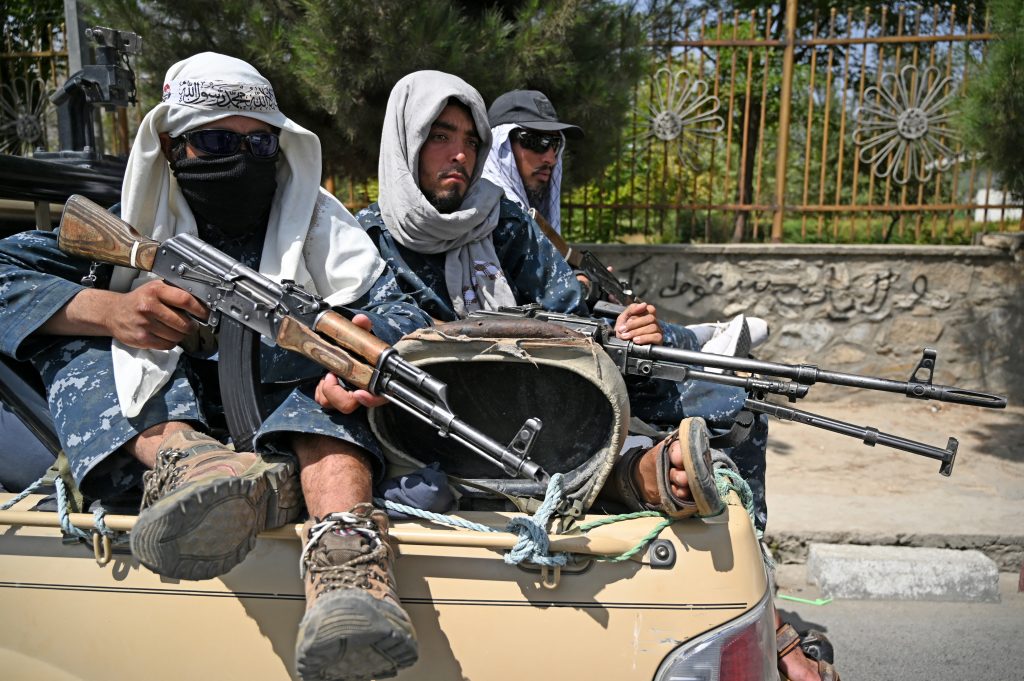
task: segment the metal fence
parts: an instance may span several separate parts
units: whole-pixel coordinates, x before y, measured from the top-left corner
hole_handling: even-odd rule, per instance
[[[34,26],[16,26],[10,23],[4,26],[0,51],[0,153],[27,155],[38,148],[55,150],[58,141],[55,111],[48,98],[68,77],[68,57],[63,24],[45,24]]]
[[[1020,226],[1022,200],[1006,194],[980,154],[966,146],[957,128],[957,108],[992,39],[987,16],[951,4],[914,5],[812,16],[801,15],[798,0],[785,0],[786,13],[680,10],[652,31],[653,72],[634,88],[634,105],[614,161],[601,178],[563,193],[563,230],[572,240],[669,242],[780,241],[965,243],[979,230]],[[53,24],[15,35],[5,26],[0,54],[0,153],[26,154],[37,148],[56,149],[56,118],[47,97],[69,76],[64,26]],[[106,127],[112,152],[126,153],[130,135],[123,111],[105,114],[106,123],[96,128],[101,145]],[[353,187],[348,187],[349,201],[359,203]]]
[[[657,69],[636,88],[628,132],[613,166],[599,179],[563,195],[563,229],[572,240],[681,241],[969,242],[974,231],[993,228],[992,222],[1009,222],[1018,229],[1022,202],[1005,194],[979,154],[966,147],[957,126],[957,108],[992,39],[987,17],[955,5],[909,6],[801,17],[797,0],[788,0],[784,17],[764,11],[680,13],[652,39]]]

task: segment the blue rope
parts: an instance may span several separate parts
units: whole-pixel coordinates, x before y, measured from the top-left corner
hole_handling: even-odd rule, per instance
[[[59,476],[54,479],[58,506],[58,514],[62,531],[65,535],[91,542],[92,534],[76,527],[70,522],[70,512],[66,487],[62,478]],[[106,510],[100,507],[93,511],[95,529],[100,535],[109,537],[115,543],[125,543],[127,539],[127,533],[111,530],[105,523]],[[20,493],[0,506],[0,510],[8,510],[47,483],[45,475],[27,487]]]
[[[533,517],[517,517],[510,520],[504,531],[520,536],[518,542],[505,556],[505,563],[516,564],[527,561],[546,566],[561,566],[567,564],[567,554],[550,555],[547,527],[551,515],[564,500],[563,475],[557,473],[550,478],[545,498]],[[451,516],[435,513],[403,504],[378,498],[374,501],[387,509],[446,525],[483,532],[498,532],[502,531],[485,525],[475,523]]]
[[[8,510],[44,485],[46,480],[46,474],[44,476],[32,483],[20,493],[0,506],[0,510]]]
[[[91,534],[77,528],[70,521],[69,513],[70,514],[66,488],[63,480],[60,476],[56,478],[55,483],[58,505],[58,512],[61,528],[65,535],[79,538],[85,541],[91,541]]]
[[[547,528],[551,515],[564,499],[563,474],[555,474],[550,479],[544,500],[533,516],[522,516],[511,519],[504,530],[520,537],[517,543],[504,557],[505,563],[515,565],[527,561],[544,566],[565,566],[569,554],[562,553],[551,556]],[[606,524],[644,517],[662,517],[664,521],[657,525],[630,550],[618,556],[598,558],[607,561],[616,562],[629,559],[640,551],[674,521],[658,511],[645,511],[609,517],[581,525],[579,529],[584,533]],[[501,532],[492,527],[378,498],[374,502],[387,509],[445,525],[483,532]],[[724,497],[730,489],[735,490],[752,522],[754,517],[753,494],[748,483],[735,471],[728,467],[715,467],[716,483],[720,495]],[[758,539],[762,539],[762,532],[755,529]]]
[[[563,474],[557,473],[550,477],[544,501],[532,517],[522,516],[511,519],[506,527],[506,531],[519,535],[519,541],[504,557],[506,564],[517,565],[526,560],[538,565],[547,566],[564,566],[569,558],[565,553],[550,555],[547,527],[551,515],[564,499]]]
[[[125,532],[112,530],[106,525],[105,520],[106,510],[100,506],[93,510],[94,522],[96,530],[99,534],[110,538],[114,544],[120,544],[127,543],[129,535]]]
[[[380,498],[375,498],[374,503],[387,509],[441,524],[482,532],[500,532],[489,526],[471,522],[452,516],[441,514]]]

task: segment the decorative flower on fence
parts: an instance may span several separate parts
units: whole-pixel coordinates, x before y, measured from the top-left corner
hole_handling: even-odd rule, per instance
[[[641,124],[647,128],[640,139],[649,147],[656,139],[675,147],[679,161],[695,170],[699,170],[701,166],[696,143],[701,139],[713,139],[724,129],[724,119],[717,114],[721,104],[716,96],[708,95],[709,87],[705,81],[696,78],[687,71],[680,69],[673,74],[668,68],[661,68],[653,75],[653,92],[649,106],[636,108],[638,114],[643,120]]]
[[[943,96],[943,92],[952,81],[950,77],[941,77],[938,67],[928,67],[919,73],[917,66],[907,65],[900,72],[883,74],[878,85],[869,87],[865,93],[853,139],[860,148],[859,155],[862,162],[871,166],[874,174],[880,177],[890,177],[901,186],[913,179],[923,183],[931,179],[933,170],[944,171],[955,161],[955,154],[948,144],[959,139],[958,135],[946,125],[954,114],[944,110],[956,96],[956,87]]]
[[[45,85],[42,80],[19,77],[0,85],[0,153],[17,154],[28,154],[43,141],[43,115],[50,101],[45,92]]]

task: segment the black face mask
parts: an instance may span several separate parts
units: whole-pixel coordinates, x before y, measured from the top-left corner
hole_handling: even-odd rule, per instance
[[[265,228],[276,189],[276,157],[267,159],[257,158],[244,151],[233,155],[195,158],[182,158],[171,163],[171,167],[183,194],[195,216],[202,222],[215,227],[227,236],[240,236]]]

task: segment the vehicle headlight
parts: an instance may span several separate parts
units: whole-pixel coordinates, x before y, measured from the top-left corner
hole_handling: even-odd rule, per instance
[[[653,681],[778,681],[774,612],[770,588],[757,606],[725,625],[689,641],[677,648],[664,659],[655,676]]]

